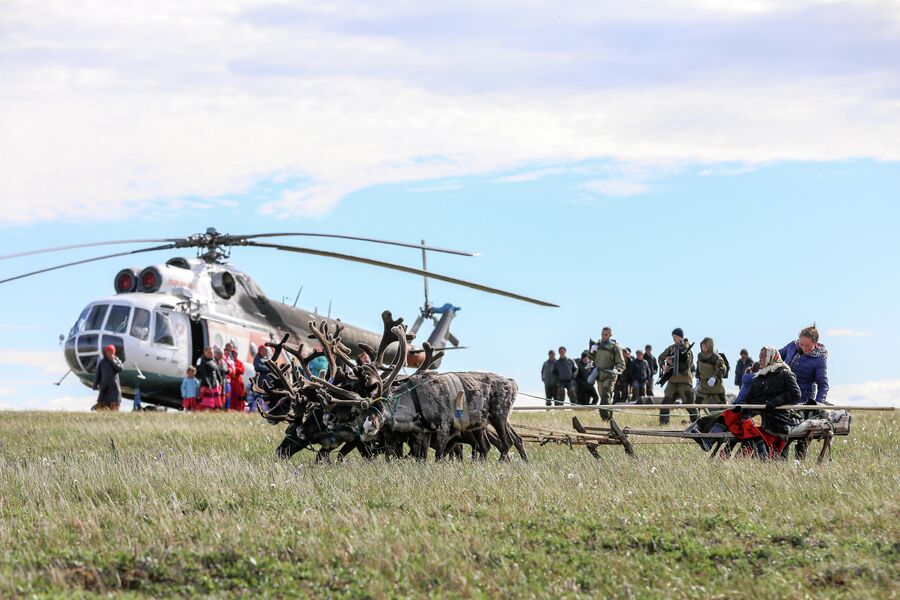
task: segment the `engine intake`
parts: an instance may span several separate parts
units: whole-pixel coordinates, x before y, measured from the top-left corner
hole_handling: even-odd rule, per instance
[[[131,268],[127,268],[119,271],[115,277],[114,282],[114,288],[117,293],[130,293],[135,291],[138,286],[139,277],[137,269]]]

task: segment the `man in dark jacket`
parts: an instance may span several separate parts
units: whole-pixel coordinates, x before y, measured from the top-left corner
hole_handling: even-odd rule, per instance
[[[753,361],[749,356],[747,349],[741,349],[739,359],[736,363],[734,377],[734,383],[739,389],[742,385],[743,377],[747,370],[752,367]]]
[[[104,357],[99,361],[92,388],[99,391],[97,402],[91,410],[102,410],[119,411],[121,399],[121,390],[119,374],[123,369],[123,365],[116,355],[116,349],[114,345],[109,345],[104,348]]]
[[[651,375],[646,382],[644,395],[651,397],[653,396],[654,379],[655,379],[659,369],[658,361],[652,352],[652,345],[646,344],[644,351],[644,359],[647,363],[650,369]]]
[[[632,400],[636,403],[641,403],[643,397],[648,383],[652,379],[651,369],[645,358],[644,352],[638,349],[635,359],[631,361],[628,373],[628,377],[631,381],[632,389]]]
[[[549,407],[556,397],[556,389],[557,385],[553,367],[556,361],[556,353],[552,350],[548,350],[548,358],[543,364],[541,370],[541,378],[545,388],[545,403]]]
[[[623,348],[622,353],[624,364],[624,368],[616,383],[614,391],[613,403],[627,402],[629,399],[629,393],[631,389],[632,383],[630,375],[630,366],[633,361],[630,348]]]
[[[577,366],[573,360],[567,357],[566,348],[562,346],[559,349],[559,359],[554,363],[553,371],[557,381],[557,388],[556,405],[563,405],[567,393],[571,404],[577,404],[577,397],[575,389],[575,380],[577,373]]]
[[[576,385],[576,391],[579,404],[588,405],[596,405],[599,400],[599,396],[593,384],[588,379],[594,367],[591,361],[589,352],[584,350],[577,364]]]

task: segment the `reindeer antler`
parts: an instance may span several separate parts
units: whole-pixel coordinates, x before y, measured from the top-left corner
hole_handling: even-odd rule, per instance
[[[405,328],[402,336],[394,332],[394,327],[402,326],[403,322],[403,317],[395,320],[390,310],[385,310],[382,314],[384,329],[382,338],[378,348],[374,356],[372,356],[373,362],[377,365],[383,365],[384,354],[389,345],[393,342],[395,338],[399,340],[399,336],[405,338]]]

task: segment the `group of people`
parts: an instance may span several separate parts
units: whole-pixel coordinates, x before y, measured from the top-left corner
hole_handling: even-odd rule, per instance
[[[665,386],[663,404],[727,404],[725,383],[729,375],[730,365],[726,356],[717,350],[713,338],[707,336],[701,341],[695,362],[694,344],[689,342],[681,328],[672,330],[672,343],[656,358],[649,343],[632,357],[630,348],[622,348],[612,337],[612,328],[604,327],[599,340],[582,352],[579,362],[569,358],[565,347],[560,347],[558,357],[552,349],[542,366],[541,375],[545,388],[545,402],[547,406],[563,404],[567,395],[571,404],[598,404],[602,406],[629,401],[640,403],[652,401],[654,378],[660,373],[660,383]],[[734,384],[740,388],[735,403],[765,404],[774,406],[803,403],[825,404],[828,392],[827,351],[820,342],[818,329],[813,325],[801,330],[797,338],[780,349],[766,347],[761,350],[758,361],[753,362],[747,350],[742,350],[734,368]],[[659,424],[667,424],[670,419],[669,409],[660,409]],[[691,407],[688,411],[693,422],[699,417],[699,412]],[[604,419],[610,419],[610,412],[601,408],[600,413]]]
[[[238,356],[235,346],[228,342],[222,350],[216,347],[206,347],[196,367],[192,365],[188,367],[186,375],[181,384],[182,407],[185,412],[219,410],[245,411],[246,387],[244,383],[245,366]]]

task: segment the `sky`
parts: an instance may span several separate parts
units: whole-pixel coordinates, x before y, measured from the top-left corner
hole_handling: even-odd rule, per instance
[[[675,326],[695,340],[710,335],[733,362],[739,349],[784,344],[814,320],[824,335],[834,400],[900,405],[900,365],[889,357],[900,329],[897,226],[900,216],[900,2],[728,2],[696,0],[552,5],[526,2],[432,3],[86,2],[5,2],[0,13],[0,255],[47,246],[111,239],[182,236],[214,227],[232,233],[296,230],[380,237],[480,252],[477,258],[432,255],[433,270],[556,302],[561,308],[549,310],[432,281],[432,300],[463,307],[452,330],[469,349],[453,353],[443,364],[448,369],[487,369],[516,378],[523,392],[540,393],[539,369],[548,349],[562,344],[578,352],[608,324],[622,345],[665,347]],[[85,303],[110,293],[119,268],[165,262],[165,253],[130,261],[111,260],[1,285],[0,311],[0,408],[84,409],[92,404],[92,392],[72,379],[53,386],[66,369],[56,337],[69,329]],[[385,307],[412,320],[422,300],[421,279],[318,258],[236,249],[231,262],[252,275],[272,299],[293,298],[303,285],[299,304],[374,329]],[[416,266],[416,251],[324,240],[317,246]],[[104,253],[84,251],[0,261],[0,277]]]

